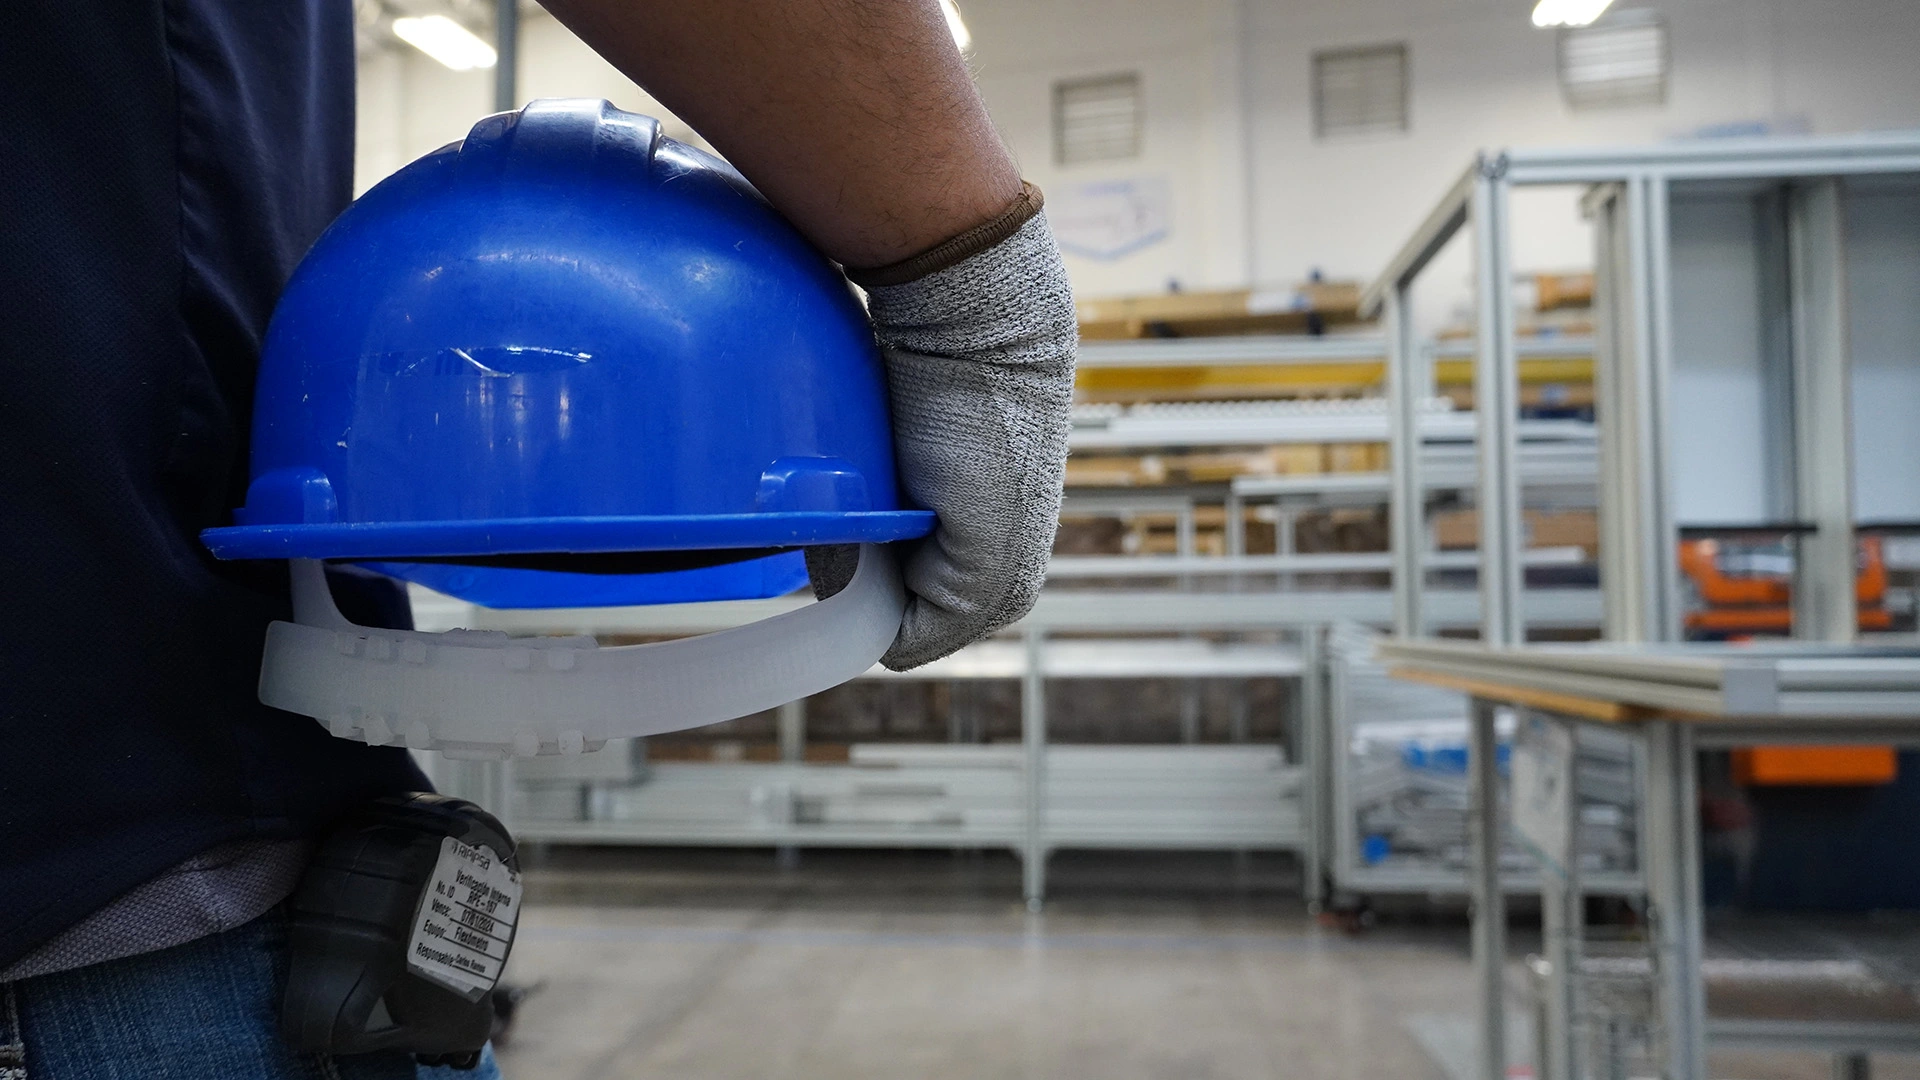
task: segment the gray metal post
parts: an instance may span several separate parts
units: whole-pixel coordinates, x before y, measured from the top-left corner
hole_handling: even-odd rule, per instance
[[[1320,654],[1323,695],[1313,732],[1311,775],[1324,787],[1315,800],[1315,833],[1320,857],[1329,885],[1337,887],[1359,867],[1357,824],[1354,815],[1355,798],[1352,782],[1351,730],[1352,718],[1347,715],[1351,696],[1346,665],[1324,648]]]
[[[1468,881],[1472,926],[1472,951],[1480,1025],[1477,1076],[1482,1080],[1506,1080],[1506,1058],[1504,968],[1506,955],[1504,898],[1500,875],[1502,836],[1494,702],[1476,698],[1470,704],[1468,833],[1471,858]]]
[[[1704,913],[1701,900],[1699,827],[1692,728],[1687,723],[1649,722],[1641,728],[1647,747],[1646,797],[1649,827],[1641,840],[1656,977],[1656,1011],[1661,1037],[1665,1080],[1706,1080],[1705,1047],[1705,993],[1701,970]]]
[[[1390,478],[1389,509],[1395,634],[1404,637],[1419,637],[1426,631],[1420,604],[1424,583],[1424,493],[1418,469],[1424,443],[1419,425],[1419,401],[1430,389],[1423,375],[1425,367],[1413,324],[1408,283],[1398,282],[1387,292],[1385,306]]]
[[[1764,480],[1765,521],[1797,521],[1801,502],[1796,489],[1796,415],[1794,357],[1794,294],[1787,186],[1756,196],[1753,206],[1760,293],[1760,370],[1762,451],[1760,465]]]
[[[1246,555],[1245,532],[1245,504],[1240,495],[1229,493],[1223,503],[1225,552],[1230,558]]]
[[[1525,642],[1525,625],[1522,611],[1523,563],[1523,524],[1517,473],[1518,365],[1513,323],[1512,278],[1505,157],[1481,161],[1470,201],[1469,224],[1472,232],[1477,313],[1477,348],[1474,384],[1479,470],[1477,505],[1480,517],[1479,588],[1482,601],[1482,640],[1494,646]]]
[[[1296,554],[1296,534],[1297,516],[1295,511],[1288,503],[1278,501],[1274,504],[1275,514],[1275,553],[1284,556]],[[1292,589],[1296,579],[1291,572],[1279,574],[1277,581],[1278,588],[1283,592]]]
[[[780,748],[781,760],[788,763],[802,763],[805,759],[806,699],[802,698],[780,706],[776,713],[776,721]]]
[[[1046,862],[1048,855],[1044,824],[1046,737],[1045,674],[1043,666],[1045,631],[1037,627],[1027,630],[1021,702],[1025,790],[1024,795],[1023,890],[1028,910],[1039,911],[1044,902]]]
[[[1543,948],[1549,959],[1545,990],[1547,995],[1545,1009],[1547,1042],[1537,1050],[1545,1069],[1541,1080],[1579,1080],[1576,1029],[1576,973],[1580,955],[1574,918],[1577,894],[1558,879],[1550,875],[1543,879],[1541,896]]]
[[[1857,637],[1856,542],[1853,526],[1849,356],[1844,249],[1844,207],[1839,180],[1823,179],[1793,185],[1787,198],[1793,330],[1794,471],[1799,519],[1813,523],[1818,531],[1799,540],[1793,596],[1793,625],[1796,638],[1845,642]]]
[[[970,735],[974,706],[974,696],[972,683],[964,680],[952,683],[949,690],[947,714],[948,738],[950,743],[963,743],[977,741],[977,736]]]
[[[1556,824],[1555,833],[1541,849],[1542,950],[1547,961],[1545,976],[1545,1039],[1536,1049],[1544,1070],[1541,1080],[1579,1080],[1575,1023],[1577,1015],[1577,972],[1582,952],[1583,908],[1578,872],[1578,802],[1573,781],[1577,774],[1577,731],[1569,721],[1542,716],[1543,723],[1560,726],[1570,736],[1564,750],[1551,765],[1562,781],[1555,790],[1551,816]],[[1518,789],[1519,769],[1515,764],[1515,803],[1525,797]],[[1537,747],[1534,752],[1552,752],[1552,747]],[[1516,740],[1515,761],[1521,752]]]
[[[495,15],[495,46],[497,57],[495,68],[494,107],[495,112],[511,111],[519,107],[517,83],[517,57],[519,34],[519,17],[518,0],[496,0]]]
[[[1550,983],[1553,964],[1543,956],[1531,956],[1526,960],[1526,978],[1531,997],[1530,1026],[1535,1053],[1533,1080],[1566,1080],[1555,1076],[1552,1064],[1544,1048],[1550,1046],[1553,1040],[1549,1004],[1552,994]]]
[[[1678,538],[1671,519],[1663,461],[1665,444],[1663,343],[1667,340],[1665,305],[1655,294],[1665,277],[1666,222],[1664,185],[1635,181],[1599,188],[1586,204],[1596,223],[1596,382],[1600,439],[1601,581],[1604,637],[1620,641],[1660,641],[1677,637],[1679,603],[1675,547]]]
[[[1648,318],[1645,370],[1640,409],[1645,415],[1647,446],[1642,472],[1645,529],[1650,547],[1647,575],[1655,595],[1650,614],[1657,641],[1671,641],[1680,639],[1684,601],[1678,561],[1679,530],[1674,517],[1671,479],[1667,464],[1668,435],[1672,422],[1668,412],[1673,350],[1670,217],[1671,196],[1667,181],[1658,175],[1640,179],[1636,197],[1646,224],[1639,234]]]
[[[788,764],[802,764],[805,759],[805,747],[806,699],[802,698],[780,706],[776,712],[776,722],[781,761]],[[800,860],[799,847],[784,844],[775,850],[776,866],[782,870],[792,870],[798,867]]]
[[[1202,708],[1200,683],[1196,680],[1189,679],[1181,681],[1180,698],[1179,725],[1180,738],[1183,744],[1194,744],[1200,742]]]
[[[1307,764],[1301,779],[1300,802],[1302,816],[1303,846],[1302,855],[1305,899],[1316,912],[1325,901],[1327,882],[1327,855],[1330,832],[1332,770],[1323,626],[1310,626],[1303,629],[1299,638],[1303,669],[1299,685],[1299,724],[1295,731],[1294,753]]]
[[[1193,557],[1197,552],[1197,529],[1195,501],[1190,495],[1176,515],[1175,530],[1176,554],[1183,558]],[[1193,584],[1192,575],[1179,575],[1176,579],[1179,588],[1183,590],[1191,588]]]
[[[1246,555],[1246,510],[1244,499],[1230,490],[1223,502],[1225,554],[1232,559]],[[1245,579],[1237,573],[1228,578],[1228,589],[1239,593],[1245,586]]]
[[[1594,221],[1596,282],[1594,297],[1597,419],[1600,474],[1600,579],[1604,638],[1629,642],[1648,639],[1649,624],[1645,613],[1647,593],[1641,550],[1640,493],[1631,481],[1645,449],[1644,412],[1635,405],[1645,338],[1642,310],[1643,282],[1635,271],[1633,225],[1626,185],[1608,185],[1589,198],[1587,206]]]

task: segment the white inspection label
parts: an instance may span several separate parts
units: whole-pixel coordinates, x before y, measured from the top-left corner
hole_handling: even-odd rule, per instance
[[[466,845],[452,837],[443,838],[436,866],[418,905],[408,948],[408,968],[415,973],[476,1001],[498,981],[513,939],[522,890],[520,878],[488,847]]]
[[[1516,833],[1552,871],[1565,875],[1572,864],[1577,803],[1573,789],[1577,766],[1577,743],[1570,727],[1531,715],[1519,726],[1514,739],[1510,765],[1512,817]]]

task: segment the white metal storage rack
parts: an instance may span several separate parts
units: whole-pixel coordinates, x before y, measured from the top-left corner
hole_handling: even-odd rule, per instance
[[[1599,423],[1601,436],[1601,589],[1606,637],[1619,642],[1666,642],[1679,637],[1683,598],[1674,554],[1682,523],[1798,532],[1793,623],[1798,638],[1845,643],[1855,637],[1855,538],[1859,531],[1920,520],[1920,457],[1912,409],[1920,394],[1913,301],[1920,296],[1920,133],[1829,138],[1732,140],[1621,150],[1517,150],[1480,154],[1362,299],[1362,313],[1384,312],[1389,326],[1389,394],[1396,419],[1409,419],[1424,391],[1409,304],[1412,284],[1454,234],[1468,233],[1474,255],[1482,644],[1522,644],[1530,624],[1522,574],[1516,341],[1507,287],[1511,274],[1510,194],[1517,185],[1580,185],[1596,228]],[[1504,1076],[1503,908],[1498,851],[1499,814],[1488,811],[1472,822],[1478,859],[1471,875],[1476,965],[1481,973],[1481,1075]],[[1435,628],[1420,541],[1421,457],[1400,423],[1392,447],[1395,629],[1414,639]],[[1698,812],[1684,793],[1659,800],[1660,826],[1676,834],[1646,869],[1648,906],[1664,932],[1694,936],[1676,955],[1697,961],[1699,929],[1658,913],[1697,912],[1701,872],[1691,840]],[[1668,1076],[1701,1077],[1704,1023],[1697,985],[1670,981],[1660,1016],[1676,1047]],[[1493,710],[1476,706],[1469,780],[1484,795],[1495,785]],[[1667,764],[1690,762],[1696,746],[1691,724],[1656,724],[1646,736],[1652,756]],[[1577,925],[1565,892],[1547,875],[1547,940],[1577,949]],[[1864,1058],[1851,1058],[1849,1075],[1865,1075]]]
[[[1386,570],[1385,555],[1344,554],[1249,557],[1232,529],[1227,557],[1198,557],[1192,546],[1194,506],[1201,500],[1240,507],[1241,493],[1224,485],[1071,495],[1068,512],[1171,511],[1183,521],[1181,554],[1172,557],[1058,558],[1035,611],[1007,635],[905,676],[874,670],[871,679],[1021,680],[1023,745],[1018,749],[934,744],[857,746],[848,765],[803,764],[804,705],[781,711],[781,763],[653,764],[644,784],[598,792],[580,815],[522,814],[513,826],[527,839],[573,842],[796,846],[1007,846],[1023,856],[1028,900],[1044,896],[1046,853],[1062,847],[1273,849],[1300,852],[1311,888],[1323,880],[1324,778],[1329,770],[1318,645],[1323,628],[1343,619],[1384,626],[1392,616],[1386,589],[1282,590],[1281,573]],[[1084,678],[1246,678],[1252,676],[1301,678],[1292,742],[1305,764],[1287,762],[1273,746],[1062,747],[1048,742],[1043,689],[1052,680]],[[1074,448],[1214,446],[1290,442],[1387,442],[1388,418],[1376,402],[1081,409]],[[525,612],[422,608],[422,622],[529,633],[686,634],[766,617],[805,601],[791,597],[772,601],[630,609]],[[1301,363],[1383,356],[1382,342],[1367,338],[1246,338],[1088,345],[1082,363]],[[1537,596],[1531,616],[1547,625],[1592,625],[1599,613],[1592,590]],[[493,805],[537,809],[526,798],[507,802],[512,768],[536,774],[548,767],[539,761],[460,775]],[[1438,473],[1475,425],[1471,415],[1429,409]],[[1472,590],[1439,589],[1429,599],[1435,625],[1471,626],[1481,617]],[[1289,494],[1339,501],[1356,482],[1351,473],[1287,479]],[[1169,580],[1173,587],[1111,591],[1065,587],[1085,578]],[[1210,645],[1197,635],[1253,635],[1267,640]],[[1084,633],[1156,635],[1145,639],[1076,641]],[[1580,425],[1543,425],[1579,444]],[[1096,776],[1108,778],[1116,797],[1102,800]],[[1254,488],[1248,499],[1280,494]]]
[[[1325,858],[1330,885],[1343,900],[1383,894],[1458,896],[1468,892],[1468,776],[1464,760],[1469,732],[1469,702],[1463,694],[1394,680],[1372,654],[1381,637],[1352,623],[1334,628],[1323,649],[1327,667],[1328,743],[1339,750],[1330,759],[1331,833]],[[1585,731],[1576,781],[1584,888],[1593,895],[1628,895],[1640,891],[1639,856],[1642,822],[1638,793],[1642,765],[1627,740]],[[1503,887],[1507,893],[1538,893],[1541,884],[1532,857],[1510,839],[1502,848]],[[1377,838],[1379,850],[1367,851],[1367,837]]]
[[[1272,632],[1305,626],[1277,607],[1273,596],[1158,593],[1050,595],[1016,629],[1018,638],[989,640],[910,674],[871,671],[874,679],[1020,680],[1023,742],[1019,748],[936,744],[856,746],[849,765],[802,764],[803,702],[783,710],[780,719],[784,762],[653,765],[644,784],[600,798],[599,813],[579,821],[522,815],[511,823],[520,837],[535,841],[772,846],[1009,847],[1024,859],[1026,895],[1036,904],[1044,895],[1046,856],[1062,847],[1172,848],[1304,851],[1310,847],[1301,794],[1311,786],[1273,745],[1048,746],[1044,688],[1053,679],[1298,677],[1312,669],[1312,634],[1300,649],[1273,642],[1218,643],[1178,638],[1083,641],[1057,638],[1064,633]],[[700,633],[767,616],[806,601],[786,598],[762,602],[596,610],[520,612],[460,608],[438,618],[509,631],[656,634]],[[479,778],[498,806],[514,781]],[[506,763],[506,777],[526,764]]]
[[[1873,271],[1883,292],[1909,278],[1920,135],[1892,134],[1841,138],[1729,140],[1622,150],[1511,150],[1480,155],[1362,297],[1362,313],[1387,319],[1389,400],[1396,419],[1413,416],[1427,390],[1409,305],[1413,283],[1451,238],[1465,231],[1473,244],[1477,325],[1475,378],[1481,578],[1488,641],[1512,642],[1524,636],[1517,339],[1505,283],[1513,276],[1508,202],[1516,186],[1581,185],[1596,223],[1599,424],[1601,440],[1602,577],[1609,639],[1666,640],[1678,636],[1680,591],[1673,553],[1681,524],[1747,525],[1789,522],[1818,527],[1802,544],[1801,572],[1814,587],[1794,590],[1809,608],[1802,632],[1827,639],[1853,630],[1837,608],[1851,604],[1856,521],[1910,523],[1920,518],[1920,465],[1910,413],[1875,399],[1909,401],[1920,385],[1910,360],[1912,305],[1889,295],[1872,315],[1847,306],[1849,272]],[[1678,276],[1675,258],[1697,251],[1711,259],[1716,243],[1757,254],[1741,345],[1750,355],[1728,383],[1754,402],[1718,454],[1681,454],[1676,438],[1707,445],[1720,433],[1704,426],[1715,398],[1677,347],[1681,334],[1702,334],[1701,319],[1676,321],[1676,293],[1726,267],[1689,262]],[[1404,433],[1412,424],[1395,424],[1392,442],[1396,630],[1415,637],[1432,627],[1424,607],[1420,459]],[[1893,202],[1891,228],[1872,229],[1862,213],[1876,202]],[[1871,391],[1849,381],[1860,358],[1886,383]],[[1876,445],[1899,449],[1856,465],[1859,447]],[[1872,344],[1872,355],[1855,356],[1849,338]],[[1698,289],[1688,300],[1709,305],[1712,291]],[[1720,233],[1729,212],[1745,224]],[[1740,469],[1749,448],[1758,468]]]
[[[1328,647],[1322,652],[1328,682],[1324,711],[1311,718],[1325,727],[1313,742],[1330,752],[1311,769],[1327,801],[1318,843],[1327,882],[1338,894],[1463,894],[1467,888],[1464,826],[1446,809],[1465,799],[1454,778],[1430,769],[1389,771],[1363,760],[1356,746],[1380,747],[1367,734],[1405,729],[1407,720],[1423,722],[1423,737],[1437,726],[1457,726],[1459,745],[1464,746],[1468,711],[1465,698],[1436,691],[1421,695],[1389,690],[1379,669],[1350,649]],[[1523,420],[1516,425],[1521,482],[1534,504],[1563,508],[1597,506],[1599,471],[1598,435],[1590,422],[1568,420]],[[1432,388],[1423,382],[1410,412],[1419,424],[1421,501],[1445,494],[1473,502],[1478,479],[1474,443],[1477,419],[1425,394]],[[1386,505],[1394,488],[1390,473],[1336,473],[1304,476],[1238,477],[1230,484],[1228,521],[1245,505],[1271,504],[1278,514],[1282,536],[1289,516],[1301,508]],[[1181,566],[1247,573],[1276,573],[1283,588],[1295,573],[1394,570],[1393,553],[1298,555],[1284,550],[1278,555],[1172,562],[1165,559],[1060,559],[1054,573],[1166,574]],[[1423,832],[1422,851],[1371,859],[1363,853],[1361,819],[1369,808],[1419,801],[1430,795],[1440,820]],[[1388,442],[1388,402],[1366,399],[1285,407],[1300,418],[1289,431],[1310,430],[1321,438]],[[1597,592],[1587,587],[1531,591],[1524,600],[1527,617],[1537,627],[1576,631],[1598,628]],[[1114,421],[1103,443],[1131,437],[1150,445],[1153,431],[1198,424],[1196,407],[1160,409]],[[1338,593],[1346,607],[1327,606],[1334,623],[1390,625],[1390,595],[1354,591]],[[1472,590],[1422,588],[1434,627],[1457,630],[1478,624],[1464,615]],[[1519,341],[1519,357],[1592,357],[1591,338],[1550,336]],[[1630,849],[1596,870],[1590,881],[1596,891],[1628,891],[1638,886]],[[1423,572],[1478,568],[1476,552],[1435,552],[1423,528],[1415,533]],[[1573,566],[1585,562],[1580,551],[1535,549],[1523,553],[1527,567]],[[1240,425],[1285,425],[1286,415],[1270,407],[1244,406],[1231,419]],[[1466,343],[1420,345],[1421,371],[1432,371],[1431,359],[1468,354]],[[1632,818],[1631,795],[1588,807],[1595,819]],[[1593,831],[1631,843],[1633,824],[1624,819],[1615,827],[1596,825]],[[1509,890],[1537,889],[1531,874],[1509,875]],[[1592,748],[1595,755],[1625,751],[1618,746]],[[1190,495],[1168,507],[1192,506]],[[1449,821],[1460,835],[1446,839]]]

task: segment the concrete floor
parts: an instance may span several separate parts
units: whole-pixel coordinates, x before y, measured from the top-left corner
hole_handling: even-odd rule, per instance
[[[601,852],[559,852],[529,871],[529,900],[508,980],[535,986],[499,1059],[511,1080],[972,1078],[1236,1078],[1445,1080],[1468,1068],[1471,1041],[1465,928],[1460,922],[1391,922],[1357,937],[1323,929],[1305,916],[1284,865],[1201,856],[1059,858],[1048,910],[1032,916],[1018,902],[1018,865],[998,855],[812,852],[784,870],[766,852]],[[1829,1077],[1827,1062],[1807,1055],[1717,1055],[1715,1077],[1797,1080]],[[1876,1062],[1882,1080],[1920,1077],[1910,1063]]]

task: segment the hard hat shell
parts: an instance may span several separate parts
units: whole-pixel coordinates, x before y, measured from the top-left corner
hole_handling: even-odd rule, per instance
[[[530,590],[524,569],[408,563],[408,559],[777,548],[911,539],[931,531],[932,513],[902,506],[896,485],[882,363],[863,309],[842,276],[723,161],[661,135],[657,122],[595,101],[544,101],[478,121],[465,140],[419,159],[372,188],[327,229],[292,277],[270,324],[256,392],[250,486],[234,526],[205,531],[204,540],[217,557],[377,560],[383,573],[466,583],[468,599],[553,607],[594,601],[581,588],[607,603],[765,595],[800,583],[798,553],[650,575],[610,589],[608,574],[550,574]]]

